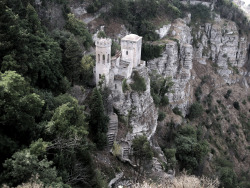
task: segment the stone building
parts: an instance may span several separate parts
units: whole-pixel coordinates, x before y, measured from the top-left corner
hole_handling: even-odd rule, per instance
[[[141,61],[141,57],[142,37],[134,34],[130,34],[121,39],[121,51],[116,54],[115,56],[111,57],[111,45],[112,43],[111,39],[105,38],[97,39],[96,43],[96,65],[95,70],[96,86],[99,82],[104,76],[106,86],[114,90],[122,91],[122,80],[130,78],[134,68],[141,66],[145,66],[145,62]]]
[[[102,75],[104,75],[106,80],[107,85],[109,82],[109,73],[111,65],[111,46],[112,42],[111,39],[106,39],[100,38],[102,39],[97,40],[95,44],[96,46],[96,67],[95,71],[96,77],[96,83],[98,84],[100,80]]]

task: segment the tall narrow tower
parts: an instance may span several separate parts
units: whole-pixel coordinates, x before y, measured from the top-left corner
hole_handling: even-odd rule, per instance
[[[134,34],[130,34],[122,38],[121,42],[122,60],[133,63],[132,64],[132,67],[137,67],[141,60],[141,53],[142,41],[142,37],[139,36]]]
[[[97,39],[96,43],[95,41],[96,49],[96,84],[97,86],[102,76],[105,76],[105,84],[108,85],[109,83],[109,74],[111,63],[111,43],[112,45],[111,39],[105,38],[100,38],[102,39]]]

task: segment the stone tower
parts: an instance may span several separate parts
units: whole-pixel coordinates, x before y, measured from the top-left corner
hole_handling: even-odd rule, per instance
[[[122,38],[121,42],[122,60],[127,62],[132,63],[132,67],[136,67],[140,64],[141,58],[141,53],[142,41],[142,37],[139,36],[134,34],[130,34]]]
[[[105,84],[108,85],[109,85],[109,74],[111,63],[111,46],[112,42],[111,39],[103,38],[99,39],[97,39],[96,43],[95,41],[96,49],[96,71],[95,69],[96,77],[96,84],[97,86],[100,80],[103,75],[105,76]]]

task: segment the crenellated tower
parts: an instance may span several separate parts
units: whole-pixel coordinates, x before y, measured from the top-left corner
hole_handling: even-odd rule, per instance
[[[111,63],[111,46],[112,42],[111,39],[105,38],[100,38],[102,39],[97,39],[96,43],[95,41],[96,49],[96,72],[95,70],[96,76],[96,84],[97,86],[100,80],[103,75],[105,76],[105,82],[107,86],[109,83],[109,75]]]

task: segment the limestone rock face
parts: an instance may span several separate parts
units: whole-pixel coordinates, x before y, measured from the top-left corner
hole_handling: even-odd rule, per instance
[[[148,68],[152,71],[150,72],[155,72],[165,77],[171,77],[174,84],[172,88],[173,92],[168,94],[169,100],[173,108],[177,106],[181,109],[182,113],[185,115],[189,106],[190,100],[190,90],[191,70],[193,66],[193,48],[191,44],[192,39],[191,32],[190,28],[187,26],[186,21],[181,19],[176,19],[172,25],[170,31],[170,38],[173,40],[164,40],[165,45],[165,49],[163,52],[161,57],[152,60],[148,62]]]
[[[221,19],[217,16],[214,23],[207,23],[199,28],[198,33],[195,27],[193,30],[195,34],[193,42],[194,44],[194,48],[195,60],[202,64],[206,64],[206,62],[210,60],[219,67],[218,68],[217,72],[223,77],[225,82],[229,84],[235,83],[239,81],[236,78],[232,76],[235,72],[236,68],[242,76],[245,72],[241,69],[245,64],[247,60],[247,49],[248,47],[247,36],[239,33],[236,23],[228,20]]]
[[[148,73],[148,69],[144,66],[142,67],[138,67],[133,70],[136,71],[145,79],[146,87],[146,91],[143,92],[129,91],[124,92],[126,93],[113,91],[112,93],[113,97],[113,104],[114,108],[118,111],[120,116],[127,117],[129,129],[130,129],[125,138],[120,139],[120,144],[122,152],[123,159],[128,159],[128,154],[130,153],[132,141],[135,136],[145,134],[149,140],[156,130],[157,125],[158,111],[155,106],[152,98],[150,92],[150,79]],[[126,83],[130,83],[133,81],[129,78]]]
[[[172,87],[173,92],[168,94],[169,100],[172,107],[173,108],[177,106],[181,109],[183,115],[187,114],[189,106],[193,101],[192,92],[193,88],[191,87],[192,81],[196,78],[195,71],[192,71],[193,67],[193,62],[198,62],[201,64],[205,65],[209,63],[216,67],[217,74],[219,74],[223,79],[225,84],[232,84],[240,81],[247,89],[249,86],[249,80],[247,77],[247,70],[244,68],[247,63],[249,42],[247,38],[244,34],[239,33],[236,23],[231,21],[223,20],[217,14],[213,23],[206,23],[202,25],[198,25],[191,28],[187,25],[187,21],[184,19],[176,19],[172,24],[168,35],[168,39],[163,39],[161,42],[165,45],[165,49],[162,53],[161,57],[151,60],[147,63],[150,70],[159,74],[165,77],[171,77],[174,84],[173,89]]]
[[[159,35],[160,39],[164,38],[168,33],[170,29],[171,25],[172,24],[167,24],[169,25],[163,25],[162,27],[155,31],[158,35]]]

